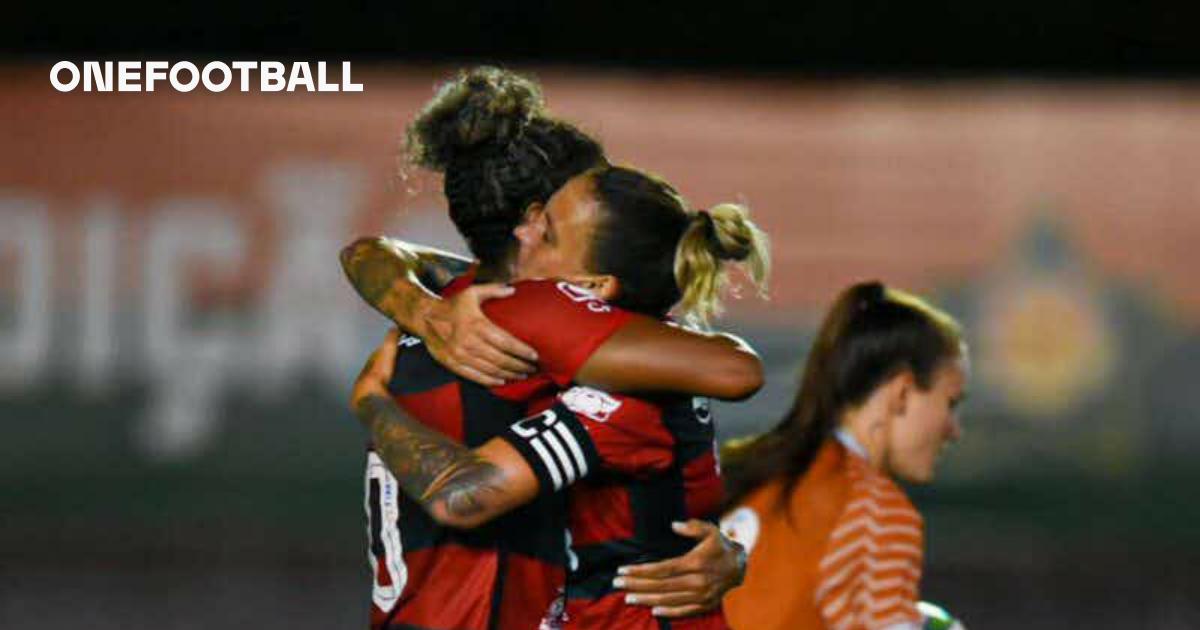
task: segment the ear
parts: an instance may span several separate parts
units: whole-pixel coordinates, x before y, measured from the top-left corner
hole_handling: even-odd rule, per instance
[[[542,217],[545,208],[543,204],[539,202],[533,202],[527,206],[521,220],[512,230],[512,235],[520,241],[524,243],[527,238],[531,241],[540,237],[540,226],[537,220]]]
[[[543,212],[545,208],[544,204],[541,202],[531,202],[526,208],[522,218],[527,219],[536,214]]]
[[[915,386],[915,378],[910,370],[905,369],[889,379],[885,385],[887,393],[887,408],[889,416],[903,416],[906,412],[909,403],[909,399]]]
[[[598,297],[607,301],[612,301],[620,295],[620,282],[615,276],[608,274],[578,274],[563,277],[562,279],[587,290]]]

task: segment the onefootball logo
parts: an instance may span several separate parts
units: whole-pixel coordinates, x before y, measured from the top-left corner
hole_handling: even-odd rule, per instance
[[[236,74],[238,90],[245,92],[256,90],[263,92],[363,92],[363,85],[352,81],[350,62],[342,62],[340,81],[330,82],[326,62],[317,62],[315,71],[309,62],[286,63],[275,61],[235,61],[230,63],[215,61],[205,64],[202,69],[192,62],[140,61],[87,61],[80,63],[60,61],[50,69],[50,83],[59,92],[70,92],[81,88],[85,92],[152,92],[168,86],[178,92],[191,92],[201,85],[209,92],[222,92],[234,85]]]

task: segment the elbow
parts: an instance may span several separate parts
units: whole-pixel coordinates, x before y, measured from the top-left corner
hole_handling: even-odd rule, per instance
[[[354,262],[376,245],[378,238],[374,237],[360,237],[344,247],[340,250],[339,258],[342,268],[347,274],[351,274],[354,267]]]
[[[758,392],[764,384],[764,370],[761,360],[754,354],[747,352],[738,352],[734,357],[727,361],[718,369],[713,371],[714,381],[713,385],[714,397],[722,400],[739,401],[749,398]]]

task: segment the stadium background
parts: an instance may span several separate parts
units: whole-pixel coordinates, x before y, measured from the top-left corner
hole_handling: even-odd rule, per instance
[[[757,344],[769,366],[769,386],[747,405],[718,407],[724,437],[761,430],[785,412],[817,318],[840,286],[871,276],[927,294],[966,323],[976,369],[962,442],[949,453],[937,485],[913,491],[927,518],[929,567],[923,590],[978,628],[1200,628],[1200,533],[1195,485],[1200,475],[1200,288],[1200,99],[1187,13],[1171,7],[1016,3],[950,10],[874,3],[770,5],[752,1],[728,13],[613,5],[592,12],[553,5],[402,5],[359,12],[312,5],[231,10],[185,5],[164,16],[115,7],[24,7],[0,28],[0,338],[0,628],[363,627],[367,598],[361,499],[362,433],[343,407],[350,381],[385,324],[356,301],[336,268],[336,249],[354,235],[382,231],[461,250],[443,211],[437,179],[396,169],[399,132],[439,79],[470,61],[501,61],[540,77],[552,110],[602,137],[614,159],[646,167],[670,179],[697,206],[730,199],[747,202],[774,240],[775,273],[770,301],[736,300],[725,323]],[[48,85],[48,68],[60,59],[352,59],[362,94],[59,94]]]

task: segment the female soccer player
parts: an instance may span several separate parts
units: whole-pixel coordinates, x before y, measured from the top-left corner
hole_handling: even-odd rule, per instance
[[[439,504],[452,490],[458,498],[469,495],[462,488],[439,481],[450,452],[441,444],[425,444],[422,439],[448,434],[474,447],[509,428],[520,416],[504,421],[503,416],[510,413],[503,401],[529,401],[539,394],[553,396],[545,387],[552,384],[560,388],[586,372],[592,377],[662,389],[678,384],[680,389],[735,397],[749,394],[762,382],[757,360],[722,337],[697,335],[666,326],[648,317],[637,317],[610,306],[569,285],[553,282],[518,287],[516,296],[493,305],[505,304],[520,317],[507,324],[515,328],[537,321],[535,333],[547,333],[566,324],[571,327],[558,330],[553,343],[539,345],[541,375],[491,392],[493,396],[460,382],[438,376],[423,347],[406,348],[396,363],[400,403],[428,424],[441,430],[441,434],[426,435],[417,430],[425,426],[403,427],[401,433],[373,430],[380,455],[372,455],[371,469],[375,471],[367,486],[373,498],[368,507],[372,514],[372,550],[377,569],[375,625],[422,622],[424,626],[457,614],[459,621],[448,625],[458,627],[481,621],[464,602],[479,594],[520,591],[537,606],[533,592],[545,593],[546,578],[529,588],[530,575],[545,573],[535,560],[553,560],[554,544],[545,547],[546,536],[529,536],[530,519],[520,520],[521,510],[508,518],[508,525],[491,529],[517,553],[496,555],[493,549],[483,551],[485,560],[506,565],[492,574],[514,576],[514,565],[523,585],[488,583],[482,590],[472,590],[481,580],[454,581],[454,574],[472,574],[466,565],[481,566],[479,538],[469,539],[437,528],[446,525],[473,525],[479,510],[473,501],[450,501]],[[440,144],[425,133],[428,152],[447,164],[446,188],[452,215],[474,251],[482,253],[478,275],[499,278],[510,268],[513,216],[514,203],[501,193],[517,188],[521,181],[514,173],[537,179],[548,168],[545,155],[579,140],[580,133],[563,133],[562,123],[511,124],[511,104],[520,100],[497,99],[467,82],[468,90],[443,92],[421,118],[425,120],[450,112],[451,142],[459,151],[440,151]],[[625,410],[615,414],[619,419],[640,408],[642,416],[658,424],[659,449],[655,457],[628,458],[626,474],[640,474],[669,469],[681,477],[684,488],[661,485],[657,489],[693,503],[678,510],[664,510],[639,522],[662,525],[665,517],[703,513],[698,498],[705,490],[709,507],[717,495],[711,491],[719,488],[711,455],[711,425],[701,430],[664,426],[685,415],[677,409],[668,414],[634,402],[619,402],[599,392],[579,390],[570,399],[577,408],[585,408],[594,415],[614,412],[624,404]],[[573,250],[572,245],[585,245],[581,227],[596,214],[593,203],[574,215],[534,208],[534,219],[522,232],[528,239],[554,244],[529,260],[528,268],[548,270],[555,276],[591,271],[582,267],[583,255],[572,258],[570,253],[590,251],[587,247]],[[636,306],[650,305],[660,313],[679,297],[672,269],[630,275],[619,261],[609,264],[614,274],[577,275],[577,279],[616,290],[618,279],[631,289],[642,286],[642,290],[623,293]],[[389,271],[381,276],[358,264],[378,262],[379,241],[360,243],[348,249],[344,262],[363,293],[378,307],[403,322],[403,314],[416,312],[403,307],[404,301],[392,301],[384,294],[404,272]],[[625,169],[608,169],[604,179],[620,204],[637,207],[637,195],[652,192],[678,209],[678,200],[668,188]],[[674,241],[641,237],[646,249],[656,251],[669,245],[671,256],[659,256],[669,264],[683,232],[689,232],[693,245],[710,240],[713,220],[734,221],[729,212],[719,213],[716,219],[696,215],[699,220],[689,220],[681,212],[670,220],[656,225],[675,229]],[[396,484],[434,512],[436,522],[423,521],[412,509],[399,509],[399,518],[409,520],[404,541],[406,564],[398,562],[399,549],[393,531],[385,531],[392,520],[389,507],[379,499],[395,492]],[[658,553],[647,558],[661,558],[663,549],[678,553],[680,540],[658,526],[613,541],[610,548],[632,545],[625,555],[609,555],[608,560],[643,559],[638,555],[644,548]],[[550,490],[585,476],[586,459],[541,459],[539,471]],[[636,350],[647,344],[657,343],[661,352],[636,364],[645,378],[631,377],[629,359],[637,359]],[[710,282],[689,296],[697,305],[710,305],[709,295],[715,295],[715,273],[699,274]],[[621,251],[610,246],[614,242],[627,241],[626,234],[644,232],[624,224],[608,232],[609,253]],[[750,253],[748,237],[753,236],[742,222],[743,231],[734,233],[729,247],[740,247]],[[716,269],[717,263],[693,246],[689,260]],[[608,461],[627,453],[610,443],[605,444]],[[620,186],[629,181],[654,184],[645,190]],[[373,429],[396,429],[397,423],[375,422]],[[509,179],[507,188],[496,185],[496,176],[502,172]],[[459,104],[449,107],[438,106],[439,98],[446,97]],[[468,474],[455,476],[456,482],[478,483]],[[525,454],[541,457],[532,440]],[[579,434],[574,445],[583,447],[590,436]],[[416,581],[420,589],[404,589],[405,573],[410,584]],[[439,585],[455,588],[453,600]],[[545,190],[545,186],[526,185],[525,191]],[[503,611],[492,611],[506,628]],[[397,476],[383,475],[385,462]],[[503,143],[486,140],[506,133]],[[599,595],[607,596],[612,588],[606,583]],[[391,399],[381,396],[378,401],[385,408]],[[599,456],[599,449],[588,449],[586,454]],[[577,208],[560,202],[555,208]],[[377,420],[387,415],[388,409],[381,409]],[[427,127],[434,130],[447,128],[442,124]],[[525,529],[524,541],[514,533]],[[533,159],[532,165],[521,164],[526,157]],[[396,604],[402,591],[408,599]],[[513,519],[527,527],[512,527]],[[404,345],[417,346],[415,340],[407,340]],[[686,411],[696,414],[689,401]],[[509,504],[507,509],[533,496]],[[603,570],[612,571],[617,565],[608,565]],[[585,569],[594,564],[585,558]],[[554,446],[550,435],[544,443]],[[451,292],[466,285],[461,281]],[[415,545],[411,530],[417,530]],[[570,456],[585,455],[572,450]],[[698,367],[707,362],[709,370]],[[623,364],[624,371],[612,367]],[[539,486],[531,486],[536,496]],[[680,612],[695,612],[684,607]],[[438,483],[438,492],[430,490]]]
[[[763,629],[872,629],[915,630],[937,621],[918,610],[918,584],[922,568],[923,520],[894,480],[925,484],[933,480],[935,463],[944,446],[959,437],[961,428],[955,411],[964,397],[968,373],[967,352],[958,326],[952,318],[911,294],[870,282],[854,285],[840,295],[823,322],[810,354],[793,408],[774,429],[746,443],[732,447],[725,462],[734,508],[721,525],[751,550],[748,574],[743,586],[726,596],[726,611],[733,627]]]
[[[471,452],[402,414],[386,395],[395,343],[386,343],[356,386],[355,406],[406,493],[416,497],[438,521],[466,528],[480,525],[537,498],[575,484],[569,496],[574,571],[568,582],[565,622],[569,628],[662,628],[647,609],[630,607],[611,589],[617,567],[629,561],[654,560],[678,553],[680,540],[671,534],[671,521],[710,514],[720,501],[721,484],[713,457],[713,427],[705,409],[686,399],[648,401],[575,386],[549,400],[545,412],[515,423]],[[544,213],[517,230],[522,242],[518,276],[589,276],[596,294],[556,281],[517,282],[514,295],[484,305],[493,319],[539,349],[548,381],[562,386],[572,380],[554,356],[583,354],[633,317],[598,298],[621,299],[621,287],[642,287],[643,293],[625,300],[662,315],[681,294],[694,312],[711,311],[722,267],[719,257],[742,258],[756,251],[750,242],[727,248],[720,243],[737,243],[725,226],[743,230],[749,227],[737,207],[721,207],[709,212],[687,213],[666,185],[629,169],[606,167],[578,176],[553,196]],[[628,263],[628,248],[616,264],[604,256],[604,242],[638,244],[631,251],[642,253],[647,261],[664,261],[662,250],[668,247],[679,271],[656,272]],[[724,628],[720,612],[688,619],[688,627]],[[437,451],[438,461],[416,473],[403,469],[415,457],[425,457]],[[539,309],[557,313],[554,321],[540,316]],[[661,231],[644,232],[647,222],[661,227]],[[546,229],[558,232],[552,240],[542,238]],[[569,308],[541,307],[556,300]],[[420,479],[419,487],[406,486],[406,479]]]

